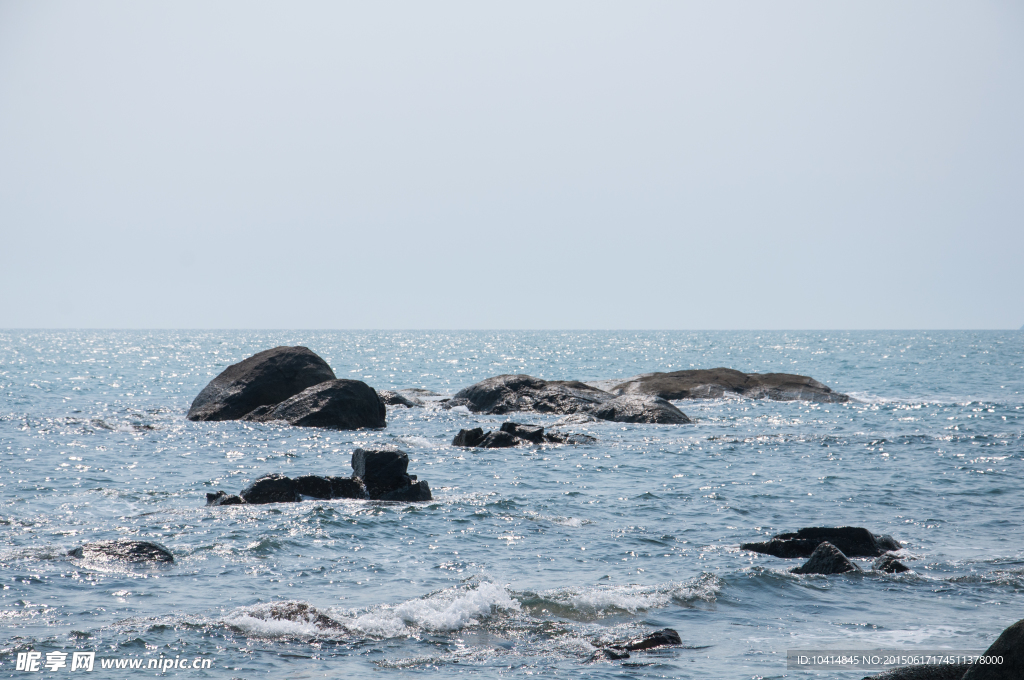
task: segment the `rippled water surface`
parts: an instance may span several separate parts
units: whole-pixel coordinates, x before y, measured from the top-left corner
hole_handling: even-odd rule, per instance
[[[18,651],[95,651],[100,658],[202,657],[213,661],[211,670],[166,671],[184,677],[250,678],[381,677],[422,675],[677,678],[863,677],[864,673],[787,672],[787,648],[948,647],[983,650],[1005,626],[1024,616],[1024,553],[1019,530],[1024,488],[1024,332],[821,333],[353,332],[0,332],[0,675],[20,677],[13,662]],[[726,367],[807,374],[856,399],[848,404],[727,400],[676,402],[696,423],[684,426],[565,423],[559,429],[596,436],[596,444],[473,451],[449,445],[460,427],[495,428],[507,419],[553,426],[559,418],[532,414],[488,417],[457,410],[389,408],[386,430],[338,432],[244,423],[190,423],[183,418],[193,397],[223,368],[260,350],[283,344],[308,346],[326,359],[340,377],[360,378],[378,389],[421,387],[448,394],[487,376],[520,372],[550,379],[594,380],[657,370]],[[436,500],[418,505],[335,500],[207,509],[204,494],[221,488],[233,494],[262,473],[349,475],[353,448],[394,443],[410,454],[410,472],[429,481]],[[861,525],[901,540],[912,574],[796,577],[787,570],[800,563],[739,550],[739,543],[807,525]],[[176,563],[162,567],[93,563],[66,555],[83,542],[119,537],[154,539],[174,552]],[[665,627],[678,629],[684,646],[635,654],[627,661],[589,662],[597,641],[617,641]],[[280,602],[307,603],[324,615],[280,618]]]

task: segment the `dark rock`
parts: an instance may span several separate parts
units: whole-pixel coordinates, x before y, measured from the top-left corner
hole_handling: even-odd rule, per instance
[[[310,623],[321,629],[339,629],[344,628],[342,624],[307,603],[291,601],[284,601],[260,606],[249,612],[249,615],[262,620],[284,620],[302,623]]]
[[[244,416],[245,420],[264,422],[283,420],[291,425],[346,430],[365,428],[382,428],[386,426],[386,408],[375,390],[362,381],[337,379],[315,385],[284,401],[273,408],[258,415]]]
[[[505,422],[500,427],[500,431],[508,433],[520,439],[537,444],[543,443],[545,440],[543,426],[525,425],[512,422]]]
[[[629,652],[623,651],[617,651],[611,648],[602,648],[593,653],[589,660],[591,662],[607,660],[621,660],[630,658]]]
[[[860,568],[849,560],[846,555],[830,542],[822,542],[815,549],[806,563],[789,571],[795,574],[818,574],[825,575],[845,573],[853,571],[860,572]]]
[[[502,414],[514,412],[533,412],[567,414],[584,411],[611,398],[608,393],[577,381],[548,381],[525,375],[501,375],[483,380],[460,391],[448,402],[448,406],[465,405],[470,411],[491,414]]]
[[[351,499],[366,499],[366,490],[361,480],[347,477],[329,477],[331,488],[332,498]]]
[[[281,346],[261,352],[227,368],[211,381],[194,400],[186,418],[195,421],[217,421],[238,419],[261,406],[277,404],[315,385],[336,378],[333,371],[324,360],[306,347],[291,347]]]
[[[419,400],[414,398],[410,398],[398,392],[387,390],[379,390],[378,395],[384,404],[388,406],[404,406],[409,408],[416,407],[422,407],[423,403]]]
[[[673,629],[666,628],[649,634],[645,636],[631,640],[621,645],[611,645],[613,647],[630,651],[642,651],[664,646],[681,645],[682,643],[679,634]]]
[[[609,400],[589,410],[589,413],[599,418],[616,422],[662,424],[688,424],[692,422],[683,412],[663,398],[646,395],[624,395]]]
[[[825,403],[843,403],[849,401],[848,395],[835,392],[827,386],[809,377],[784,373],[748,374],[729,368],[715,368],[644,374],[632,377],[622,381],[602,381],[598,383],[614,394],[648,394],[670,400],[720,398],[727,394],[733,394],[751,398],[766,398],[774,400],[802,400]]]
[[[910,571],[910,568],[898,561],[896,555],[890,552],[887,552],[876,559],[873,565],[873,570],[889,573],[901,573]]]
[[[244,489],[239,494],[244,501],[249,504],[262,504],[284,502],[297,502],[301,500],[295,480],[275,473],[266,475],[257,479]]]
[[[416,482],[415,477],[407,474],[408,455],[396,449],[371,450],[357,449],[352,456],[353,477],[360,479],[366,487],[367,495],[370,499],[377,500],[422,501],[431,499],[429,487],[425,482]]]
[[[858,527],[813,527],[800,529],[795,533],[787,533],[776,535],[770,541],[742,544],[740,548],[784,558],[808,558],[820,543],[828,541],[838,548],[846,555],[852,557],[877,557],[890,550],[900,550],[900,544],[888,535],[875,535],[866,529]]]
[[[571,445],[583,445],[595,443],[597,439],[586,434],[576,433],[549,432],[545,434],[545,441],[551,443],[555,443]]]
[[[488,432],[480,442],[476,446],[479,448],[505,448],[517,446],[525,442],[514,435],[500,430]]]
[[[229,495],[221,489],[215,493],[206,493],[207,501],[206,506],[236,505],[245,503],[244,502],[241,497],[236,495]]]
[[[332,481],[327,478],[315,475],[304,475],[295,479],[295,489],[300,495],[314,498],[327,500],[333,498]]]
[[[963,675],[963,680],[1019,680],[1024,677],[1024,618],[1004,630],[994,643],[984,653],[984,657],[1002,657],[1003,664],[975,664]]]
[[[174,561],[173,555],[163,546],[153,542],[124,539],[101,541],[85,544],[68,552],[69,556],[81,558],[109,560],[113,559],[134,562],[151,562],[170,563]]]
[[[461,429],[452,442],[453,446],[468,447],[476,447],[485,436],[482,428],[474,428],[472,429]]]
[[[963,680],[966,671],[970,668],[970,664],[937,664],[935,665],[921,665],[909,666],[888,670],[882,673],[864,678],[864,680]]]

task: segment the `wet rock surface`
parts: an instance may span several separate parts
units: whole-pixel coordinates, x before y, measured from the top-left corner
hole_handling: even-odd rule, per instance
[[[848,557],[878,557],[888,551],[901,549],[900,544],[889,535],[876,535],[862,527],[811,527],[801,529],[794,533],[777,534],[768,541],[741,544],[741,549],[767,554],[783,558],[805,558],[811,555],[820,543],[827,541],[838,548]]]
[[[447,407],[464,406],[473,412],[498,415],[515,412],[532,412],[568,415],[585,414],[604,420],[619,422],[669,424],[691,423],[690,419],[677,408],[663,399],[650,395],[634,395],[618,396],[578,381],[548,381],[525,375],[502,375],[486,379],[460,391],[447,403]]]
[[[194,421],[218,421],[239,419],[261,406],[277,404],[315,385],[336,378],[334,372],[324,360],[306,347],[281,346],[258,353],[227,368],[212,380],[195,398],[187,415],[188,419]]]
[[[635,639],[631,640],[621,645],[611,645],[615,648],[631,651],[643,651],[659,647],[681,645],[682,641],[676,630],[668,628],[666,628]]]
[[[887,573],[901,573],[911,571],[911,569],[899,561],[894,553],[887,552],[875,560],[873,564],[873,570],[880,571]]]
[[[505,448],[523,445],[550,443],[570,444],[574,445],[592,443],[597,440],[587,435],[555,432],[551,433],[545,433],[543,426],[527,425],[511,422],[502,423],[500,430],[485,432],[480,428],[466,429],[460,430],[453,440],[453,446],[482,448]]]
[[[125,539],[120,539],[109,541],[101,541],[85,544],[69,551],[68,555],[73,557],[91,559],[116,560],[131,562],[145,562],[168,563],[175,562],[172,553],[166,548],[158,543]]]
[[[243,417],[244,420],[260,422],[285,421],[292,425],[342,430],[352,430],[364,428],[382,428],[386,426],[386,407],[374,389],[362,381],[337,379],[324,382],[306,389],[273,407],[263,407]]]
[[[822,403],[844,403],[850,400],[848,395],[835,392],[827,386],[807,376],[780,373],[750,374],[727,368],[715,368],[641,374],[622,381],[597,381],[590,383],[616,395],[633,394],[644,394],[657,396],[667,400],[720,398],[729,394],[750,398],[778,400],[803,400]]]
[[[805,564],[790,570],[793,574],[809,574],[830,575],[861,571],[860,567],[850,561],[846,555],[835,546],[828,542],[822,542],[815,549]]]
[[[379,390],[378,395],[383,403],[387,406],[404,406],[408,408],[423,406],[423,402],[414,397],[407,396],[399,392],[387,390]]]

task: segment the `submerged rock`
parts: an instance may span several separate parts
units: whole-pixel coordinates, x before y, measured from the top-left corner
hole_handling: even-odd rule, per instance
[[[206,506],[236,505],[245,503],[244,501],[239,495],[229,495],[221,489],[215,493],[206,493],[207,501]]]
[[[601,386],[612,394],[644,394],[657,396],[667,400],[720,398],[728,394],[760,399],[765,398],[776,400],[802,400],[824,403],[844,403],[850,400],[848,395],[835,392],[827,386],[809,377],[784,373],[750,374],[727,368],[715,368],[641,374],[621,381],[603,381],[592,383]]]
[[[641,651],[666,646],[681,645],[682,641],[678,633],[673,629],[666,628],[649,634],[640,638],[636,638],[621,645],[612,645],[612,647],[619,649],[624,649],[630,651]]]
[[[499,430],[485,433],[481,428],[466,429],[460,430],[453,440],[452,446],[484,448],[503,448],[531,444],[551,443],[572,444],[586,444],[596,441],[592,436],[561,433],[554,433],[546,434],[542,426],[527,425],[511,422],[507,422],[502,424]]]
[[[407,468],[409,461],[407,453],[391,448],[372,450],[366,450],[359,448],[353,454],[352,459],[353,477],[361,480],[370,499],[377,500],[408,501],[425,501],[433,499],[427,481],[417,481],[416,476],[407,474]]]
[[[84,544],[69,551],[68,555],[72,557],[94,559],[113,559],[132,562],[149,562],[170,563],[174,561],[172,553],[161,545],[153,542],[124,539],[118,539]]]
[[[889,573],[901,573],[910,571],[910,568],[898,561],[896,555],[891,552],[887,552],[876,559],[873,564],[873,570]]]
[[[295,601],[279,601],[254,607],[244,612],[247,616],[262,620],[278,620],[312,624],[321,629],[340,629],[344,627],[341,623],[307,603]]]
[[[814,574],[827,575],[861,571],[860,567],[850,561],[845,554],[829,542],[822,542],[815,549],[806,563],[789,571],[795,574]]]
[[[819,527],[803,528],[794,533],[778,534],[768,541],[741,544],[741,549],[767,554],[783,558],[809,557],[820,543],[827,541],[837,547],[846,555],[852,557],[877,557],[891,550],[900,550],[900,544],[889,535],[874,535],[864,527]]]
[[[589,411],[589,413],[601,419],[617,422],[634,423],[667,424],[688,424],[692,422],[683,412],[663,398],[646,395],[623,395],[607,401]]]
[[[399,392],[387,390],[379,390],[378,394],[382,402],[388,406],[404,406],[408,408],[417,407],[422,407],[423,403],[418,399],[408,397]]]
[[[313,386],[337,377],[324,360],[306,347],[293,347],[281,346],[258,353],[227,368],[212,380],[195,398],[187,415],[188,419],[194,421],[218,421],[239,419],[261,406],[277,404]]]
[[[612,648],[602,648],[592,654],[588,661],[593,662],[607,660],[622,660],[630,658],[630,654],[625,651],[618,651]]]
[[[292,425],[343,430],[351,430],[363,428],[382,428],[386,426],[386,407],[375,390],[362,381],[337,379],[320,383],[301,392],[272,407],[265,407],[245,416],[245,420],[264,422],[283,420]]]

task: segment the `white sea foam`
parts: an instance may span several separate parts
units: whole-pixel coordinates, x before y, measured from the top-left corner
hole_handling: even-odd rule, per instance
[[[572,586],[538,593],[540,599],[561,607],[566,607],[583,614],[601,614],[617,610],[632,613],[665,607],[673,603],[682,603],[696,601],[713,601],[720,590],[720,580],[709,574],[705,574],[693,580],[682,583],[675,582],[650,586],[637,584],[594,586]]]

